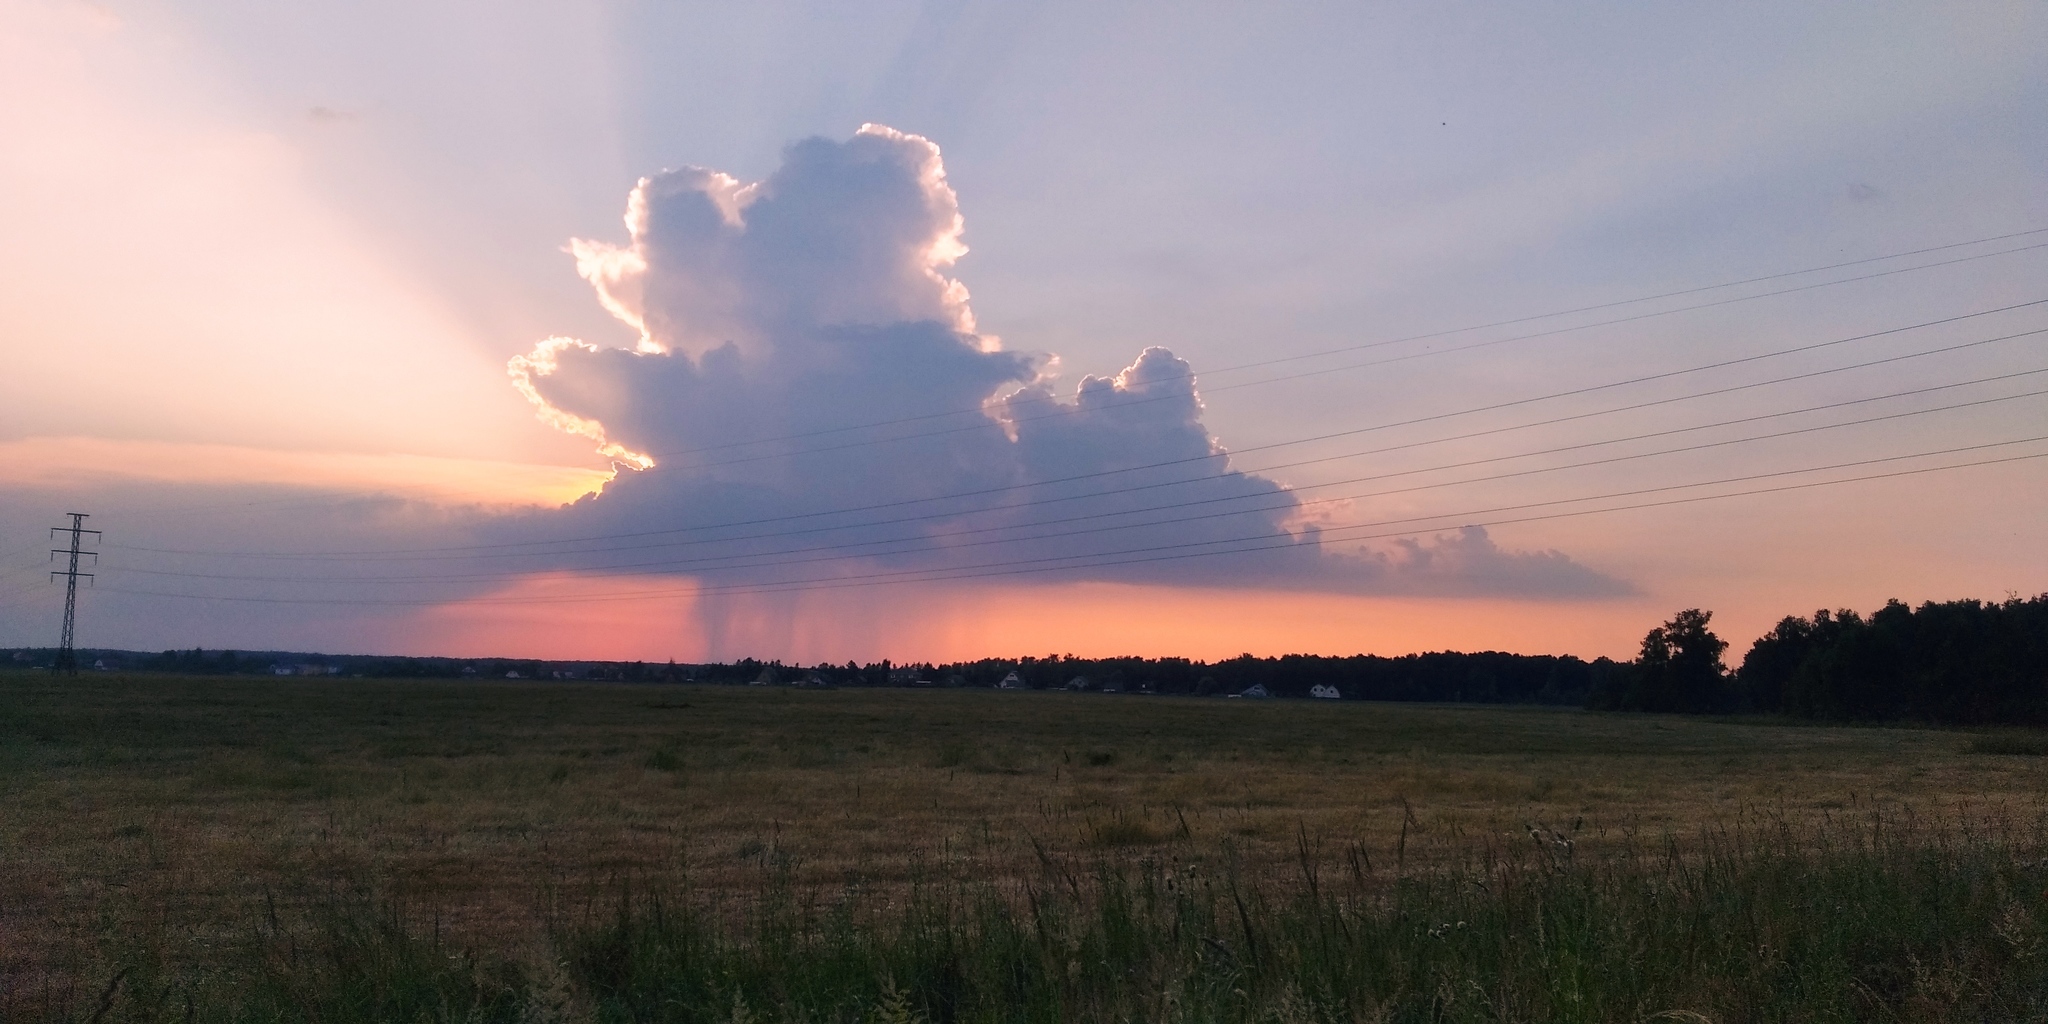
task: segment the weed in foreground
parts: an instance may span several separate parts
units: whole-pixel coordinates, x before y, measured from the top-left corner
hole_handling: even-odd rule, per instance
[[[1582,858],[1571,832],[1531,826],[1525,834],[1464,836],[1462,854],[1409,874],[1354,846],[1326,859],[1304,832],[1297,878],[1246,877],[1228,856],[1206,862],[1174,854],[1079,865],[1048,855],[1038,876],[1000,884],[946,880],[889,892],[849,889],[828,900],[772,871],[740,906],[701,901],[683,884],[618,889],[602,905],[551,921],[552,958],[538,969],[503,951],[452,950],[391,902],[332,898],[291,927],[259,911],[245,941],[206,970],[151,960],[148,949],[109,950],[104,986],[40,1008],[50,1020],[588,1021],[1039,1022],[1096,1021],[1583,1021],[2040,1020],[2048,1017],[2048,900],[2041,825],[1891,817],[1805,832],[1756,820],[1687,837],[1635,838]],[[29,1003],[10,1001],[10,1019],[34,1019]]]

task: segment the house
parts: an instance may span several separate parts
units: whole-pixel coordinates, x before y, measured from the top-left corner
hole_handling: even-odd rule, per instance
[[[997,683],[996,689],[1020,689],[1027,688],[1018,673],[1012,670]]]
[[[510,670],[505,673],[505,678],[510,679],[518,679],[523,678],[522,674],[516,670]]]
[[[1255,683],[1236,695],[1243,698],[1262,699],[1270,698],[1272,696],[1269,690],[1262,684]]]
[[[1316,684],[1310,688],[1310,696],[1313,698],[1334,700],[1342,698],[1338,689],[1332,685]]]
[[[1079,675],[1066,682],[1064,689],[1071,691],[1086,691],[1092,689],[1092,684],[1085,675]]]

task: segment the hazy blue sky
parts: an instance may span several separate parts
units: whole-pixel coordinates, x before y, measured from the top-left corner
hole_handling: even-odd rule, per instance
[[[628,248],[626,198],[645,175],[697,165],[752,183],[779,172],[790,144],[879,123],[937,144],[970,251],[942,271],[969,291],[974,330],[1034,359],[1057,396],[1163,345],[1195,373],[1203,404],[1173,426],[1236,451],[2048,299],[2048,234],[1436,340],[1445,347],[1966,257],[1967,262],[1436,356],[1336,369],[1425,350],[1418,342],[1233,372],[1228,367],[2048,227],[2048,9],[2038,4],[1391,5],[112,3],[0,3],[0,481],[0,549],[28,545],[0,580],[0,645],[53,636],[47,590],[23,588],[44,519],[84,503],[115,542],[223,552],[365,550],[476,542],[476,531],[566,529],[553,513],[479,514],[461,504],[559,501],[593,485],[607,465],[590,442],[544,425],[506,377],[505,362],[553,335],[630,349],[639,335],[599,305],[566,248],[572,238]],[[1305,569],[1297,586],[1254,571],[1179,578],[1084,572],[1044,583],[930,585],[802,596],[538,605],[526,619],[492,618],[489,591],[431,592],[428,605],[238,605],[106,593],[87,641],[109,645],[501,650],[631,656],[907,657],[1052,649],[1217,652],[1461,645],[1625,654],[1644,628],[1679,606],[1715,607],[1740,644],[1779,615],[1828,606],[2048,589],[2048,459],[1809,491],[1491,528],[1486,558],[1562,558],[1581,583],[1556,589],[1355,585]],[[1600,419],[1309,466],[1282,463],[1866,361],[2048,326],[2041,306],[1601,395],[1326,443],[1250,452],[1231,464],[1309,499],[1360,491],[1314,485],[2048,368],[2046,334]],[[2048,401],[2024,398],[1796,437],[1274,513],[1338,523],[1438,515],[1415,526],[1451,560],[1467,511],[1998,442],[2048,433]],[[166,593],[270,594],[223,560],[109,552],[108,585]],[[2018,394],[2047,387],[2038,375],[1642,444],[1630,452]],[[672,425],[674,449],[770,436],[815,400],[759,397],[764,424]],[[594,505],[611,532],[740,500],[692,493]],[[541,566],[527,586],[596,588],[573,560]],[[770,503],[846,508],[844,493],[783,484]],[[320,496],[370,490],[412,501],[368,512]],[[877,454],[877,465],[936,482],[952,471]],[[734,278],[753,295],[797,288],[772,274]],[[2037,442],[1949,460],[2048,452]],[[198,577],[122,577],[123,566]]]

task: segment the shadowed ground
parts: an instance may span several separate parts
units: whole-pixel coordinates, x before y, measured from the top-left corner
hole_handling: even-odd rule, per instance
[[[2032,820],[2048,769],[2026,741],[1942,731],[1832,728],[1543,710],[1015,692],[296,680],[0,675],[0,919],[9,992],[74,983],[119,944],[141,942],[202,959],[258,912],[287,916],[338,891],[402,897],[413,919],[453,942],[531,958],[547,943],[547,921],[611,898],[621,884],[682,889],[701,907],[740,907],[770,884],[793,892],[900,891],[914,881],[1027,882],[1083,865],[1224,864],[1254,885],[1298,889],[1322,861],[1355,873],[1383,873],[1509,850],[1535,825],[1572,838],[1582,857],[1668,834],[1765,827],[1801,833],[1863,821]]]

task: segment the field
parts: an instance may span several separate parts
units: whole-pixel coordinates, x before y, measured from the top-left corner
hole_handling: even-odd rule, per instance
[[[2042,815],[2048,748],[2031,735],[1818,727],[1549,710],[951,690],[860,690],[10,674],[0,676],[0,1011],[8,1020],[1429,1020],[2048,1019],[2048,877]]]

